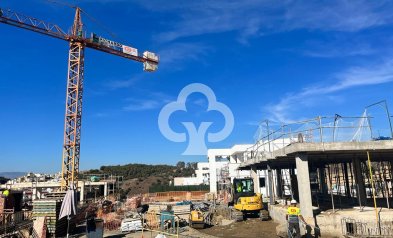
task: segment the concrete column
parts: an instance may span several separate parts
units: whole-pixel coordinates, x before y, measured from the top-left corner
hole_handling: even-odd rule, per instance
[[[104,184],[104,198],[106,199],[108,195],[108,184],[106,181]]]
[[[256,166],[252,166],[251,169],[251,178],[253,179],[254,185],[254,189],[255,193],[259,193],[261,192],[260,189],[259,176],[258,171]]]
[[[307,155],[302,154],[298,154],[296,157],[297,180],[298,184],[299,195],[299,199],[301,212],[303,216],[304,217],[313,218],[312,201],[310,183],[309,171],[308,160]]]
[[[359,158],[354,158],[353,161],[353,166],[355,179],[357,187],[357,191],[356,192],[358,199],[359,200],[361,204],[359,205],[363,206],[367,205],[367,198],[364,180],[362,173],[361,166],[361,162]]]
[[[282,189],[283,191],[282,180],[282,176],[281,169],[276,169],[277,181],[276,185],[276,189],[277,197],[282,198],[283,193]]]
[[[33,188],[32,191],[32,199],[33,201],[37,199],[37,188]]]
[[[267,165],[268,173],[268,186],[270,202],[270,205],[273,205],[274,203],[273,185],[273,175],[272,170],[270,166],[271,165]]]
[[[213,156],[208,158],[209,162],[210,181],[210,193],[218,194],[217,193],[217,173],[216,160],[215,156]]]
[[[351,197],[350,185],[349,184],[348,168],[347,163],[344,163],[343,170],[344,168],[344,176],[346,189],[345,193],[346,191],[346,195],[348,198]]]
[[[321,192],[323,194],[327,194],[328,188],[327,190],[327,185],[325,181],[325,167],[323,166],[321,166],[318,168],[319,172],[319,180]]]
[[[84,199],[85,182],[83,181],[79,181],[80,189],[80,202],[83,203]]]

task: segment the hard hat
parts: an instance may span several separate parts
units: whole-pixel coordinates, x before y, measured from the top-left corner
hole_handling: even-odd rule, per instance
[[[294,199],[292,199],[290,203],[293,204],[297,204],[297,201]]]

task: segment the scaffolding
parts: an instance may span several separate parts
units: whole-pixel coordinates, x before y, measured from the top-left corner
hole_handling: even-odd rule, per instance
[[[229,163],[228,163],[217,169],[217,199],[225,204],[226,204],[231,201],[231,193],[232,195],[231,186],[231,180],[229,170]]]

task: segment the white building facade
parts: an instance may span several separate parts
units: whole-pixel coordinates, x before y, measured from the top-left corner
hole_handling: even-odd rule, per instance
[[[266,190],[265,183],[259,183],[260,180],[264,181],[266,175],[260,171],[244,170],[238,170],[240,163],[244,162],[246,158],[243,157],[247,155],[246,151],[247,152],[253,145],[251,144],[239,144],[227,149],[208,149],[208,157],[210,172],[210,192],[216,194],[217,194],[219,185],[222,181],[223,178],[222,171],[227,171],[227,176],[232,183],[234,178],[254,178],[254,190],[259,193],[266,194]]]

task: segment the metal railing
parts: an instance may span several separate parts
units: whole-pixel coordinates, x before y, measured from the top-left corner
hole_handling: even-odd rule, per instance
[[[342,233],[344,236],[357,237],[393,237],[393,220],[387,221],[387,220],[379,222],[380,223],[372,222],[360,221],[350,218],[343,218],[341,221],[342,229]]]
[[[338,142],[352,142],[369,141],[373,140],[370,119],[371,117],[365,115],[358,117],[343,117],[336,114],[334,117],[320,116],[311,119],[288,123],[289,124],[275,124],[269,121],[265,121],[260,124],[258,129],[254,136],[255,142],[246,152],[246,159],[251,159],[271,155],[272,152],[294,143],[315,143]]]
[[[4,209],[0,214],[0,237],[3,235],[7,235],[11,233],[15,233],[16,234],[18,232],[19,228],[29,227],[32,225],[28,222],[32,220],[32,212],[30,211],[24,211],[14,212],[14,209]]]
[[[6,224],[17,224],[27,220],[31,220],[32,218],[32,211],[24,211],[14,212],[14,210],[12,209],[3,209],[5,210],[1,213],[0,214],[0,226]]]

